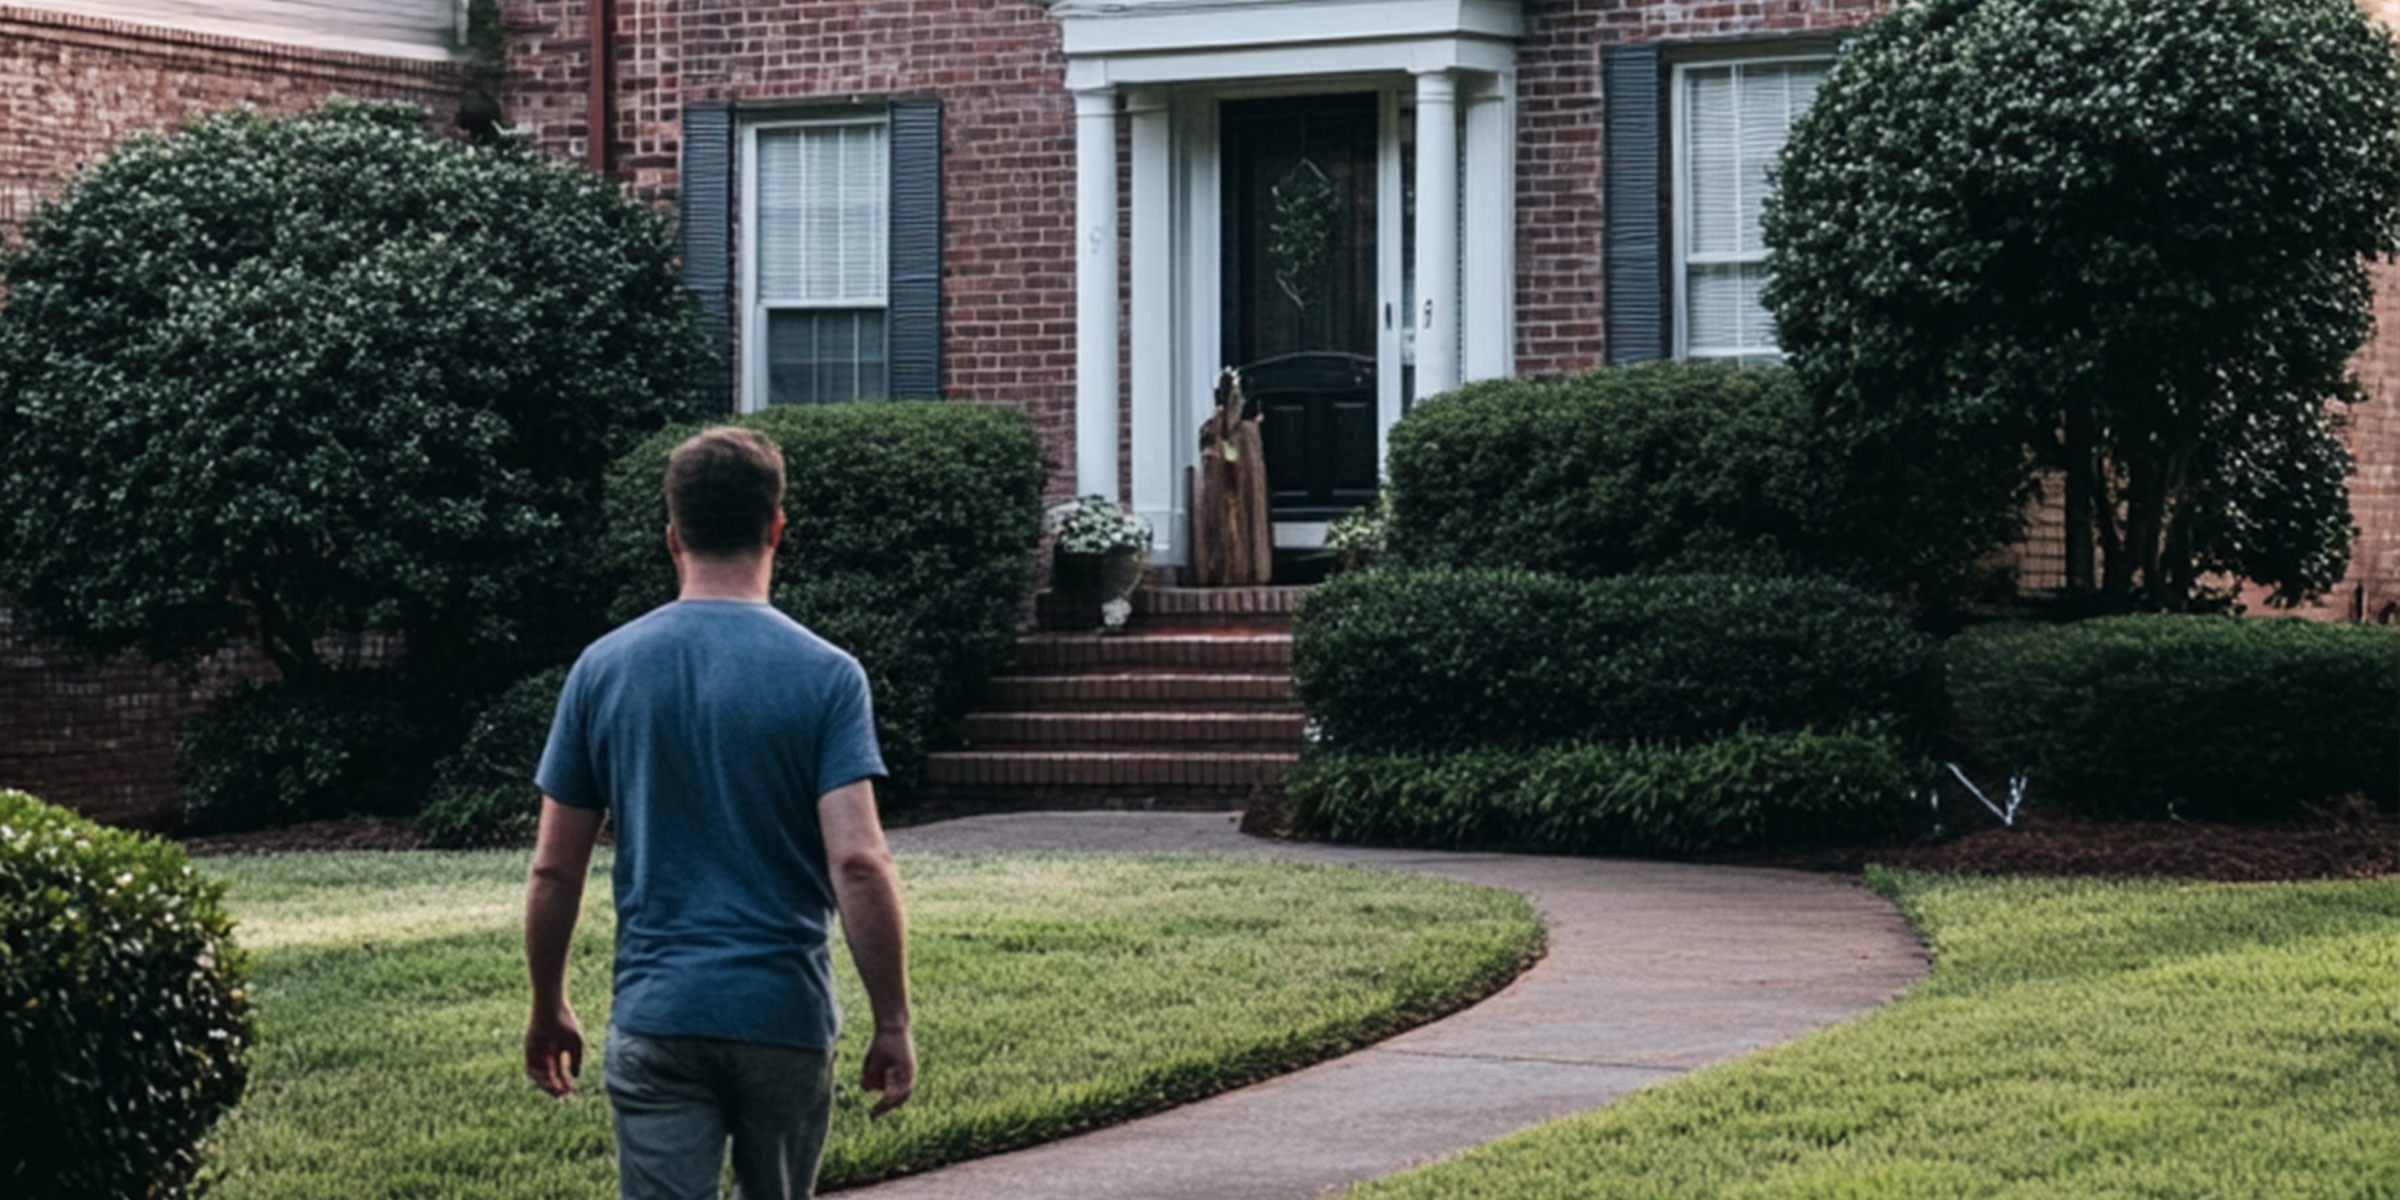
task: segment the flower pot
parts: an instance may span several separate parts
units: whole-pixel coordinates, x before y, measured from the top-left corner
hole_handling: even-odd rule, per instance
[[[1053,563],[1052,590],[1073,603],[1078,621],[1097,625],[1109,633],[1121,629],[1129,615],[1131,594],[1138,588],[1145,568],[1145,555],[1138,550],[1129,548],[1103,553],[1055,553]]]

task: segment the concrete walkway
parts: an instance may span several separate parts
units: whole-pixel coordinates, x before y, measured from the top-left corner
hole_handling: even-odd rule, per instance
[[[1090,851],[1240,854],[1396,868],[1515,890],[1533,899],[1549,926],[1549,955],[1508,988],[1464,1012],[1314,1068],[1092,1134],[845,1193],[874,1200],[1306,1200],[1610,1101],[1636,1088],[1799,1035],[1886,1003],[1924,976],[1927,956],[1890,905],[1844,879],[1781,871],[1639,862],[1360,849],[1262,841],[1238,834],[1231,814],[1058,813],[978,817],[892,832],[895,849],[915,853]],[[938,1089],[941,1063],[926,1063],[928,1086]]]

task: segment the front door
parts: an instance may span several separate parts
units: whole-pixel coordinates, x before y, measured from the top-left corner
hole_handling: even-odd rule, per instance
[[[1273,517],[1279,521],[1322,521],[1371,502],[1378,486],[1378,340],[1383,321],[1378,248],[1382,103],[1374,93],[1224,101],[1220,114],[1225,193],[1223,199],[1222,343],[1226,360],[1242,370],[1245,390],[1265,418],[1261,429]]]

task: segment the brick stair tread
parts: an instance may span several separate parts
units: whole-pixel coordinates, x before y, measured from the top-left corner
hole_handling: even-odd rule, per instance
[[[1163,742],[1181,744],[1196,742],[1245,743],[1234,748],[1274,749],[1297,744],[1302,735],[1306,717],[1297,711],[1281,712],[1201,710],[1130,711],[1107,709],[1079,711],[984,711],[968,715],[963,726],[968,745],[981,747],[1029,743],[1061,747],[1087,742],[1126,743]]]
[[[1061,711],[1124,710],[1165,711],[1200,709],[1221,710],[1236,704],[1244,711],[1297,711],[1290,675],[1282,673],[1116,671],[994,676],[986,700],[992,709]]]
[[[1113,635],[1046,633],[1020,637],[1011,673],[1052,673],[1074,670],[1122,670],[1130,668],[1154,668],[1165,671],[1252,670],[1267,668],[1288,671],[1291,658],[1291,637],[1289,633],[1234,630],[1199,630],[1178,632]]]
[[[1254,782],[1276,781],[1298,757],[1297,752],[1173,750],[1090,751],[1038,749],[1034,750],[969,750],[940,752],[927,757],[926,782],[949,787],[976,786],[1124,787],[1147,786],[1242,788]]]

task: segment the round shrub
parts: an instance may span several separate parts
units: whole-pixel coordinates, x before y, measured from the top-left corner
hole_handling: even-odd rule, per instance
[[[1525,569],[1587,578],[1634,572],[1811,571],[1899,586],[1923,576],[1899,545],[1908,513],[1864,511],[1840,489],[1839,458],[1790,371],[1697,362],[1665,362],[1598,370],[1561,378],[1487,381],[1426,401],[1394,429],[1391,441],[1389,554],[1402,565]]]
[[[1993,772],[2029,771],[2031,803],[2097,815],[2265,820],[2298,815],[2305,806],[2356,791],[2388,807],[2400,791],[2400,630],[2284,619],[2142,614],[2060,626],[1994,626],[1971,630],[1948,641],[1941,654],[1966,756]]]
[[[1338,577],[1310,593],[1296,619],[1293,650],[1296,691],[1328,748],[1349,752],[1413,754],[1580,743],[1691,745],[1737,730],[1783,731],[1867,724],[1903,728],[1924,712],[1926,643],[1888,604],[1846,585],[1822,579],[1728,575],[1626,576],[1580,581],[1516,570],[1384,570]]]
[[[186,726],[179,749],[186,827],[199,832],[263,828],[354,813],[403,814],[413,809],[421,796],[440,730],[421,716],[414,692],[383,671],[352,671],[299,682],[283,681],[241,689],[215,702]]]
[[[202,879],[170,843],[95,825],[19,791],[0,791],[0,1130],[0,1193],[23,1200],[185,1196],[200,1164],[202,1138],[244,1092],[252,1030],[244,982],[248,960],[232,941],[219,885]]]
[[[698,415],[695,381],[706,357],[667,219],[598,176],[514,143],[478,146],[434,134],[414,107],[333,100],[314,112],[275,119],[242,109],[199,118],[172,135],[134,137],[37,210],[6,259],[0,335],[0,584],[41,631],[105,653],[132,647],[168,660],[251,641],[293,681],[333,671],[319,647],[361,630],[400,635],[413,673],[454,677],[458,695],[495,687],[531,664],[558,660],[598,631],[605,596],[592,583],[604,467],[651,429]]]
[[[895,782],[905,788],[956,717],[978,696],[991,671],[1014,651],[1016,620],[1031,591],[1046,469],[1040,442],[1021,409],[947,402],[860,402],[772,409],[734,419],[774,439],[786,457],[786,530],[776,558],[772,603],[860,660],[873,689],[877,733]],[[668,453],[694,430],[687,427],[659,433],[617,462],[609,473],[604,567],[612,583],[611,619],[622,622],[675,598],[675,576],[661,535],[667,520],[661,485]]]
[[[493,699],[476,715],[461,746],[436,765],[434,783],[418,823],[422,839],[437,848],[515,845],[530,842],[538,826],[541,793],[533,782],[568,670],[562,665],[525,677]]]
[[[1929,775],[1925,764],[1886,734],[1740,733],[1680,749],[1639,746],[1573,746],[1514,751],[1479,750],[1446,756],[1311,753],[1285,779],[1285,796],[1295,833],[1345,842],[1448,848],[1507,849],[1542,853],[1689,856],[1851,841],[1893,833],[1918,811],[1917,793]]]

